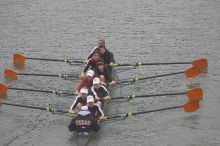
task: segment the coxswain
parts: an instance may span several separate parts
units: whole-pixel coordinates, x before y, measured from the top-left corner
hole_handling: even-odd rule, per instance
[[[76,94],[78,95],[80,90],[84,87],[91,87],[92,85],[93,78],[94,74],[94,71],[93,70],[89,70],[86,75],[81,81],[76,90],[75,93]]]
[[[84,77],[86,72],[87,72],[88,69],[93,70],[96,68],[97,61],[98,62],[104,61],[100,58],[100,54],[97,52],[96,51],[88,61],[86,65],[83,70],[83,71],[80,76],[82,79]]]
[[[68,127],[68,128],[70,132],[74,131],[79,134],[88,135],[88,133],[92,132],[93,131],[97,132],[100,128],[100,127],[97,122],[97,119],[89,112],[88,107],[89,106],[82,106],[76,117],[73,118],[70,123]]]
[[[104,120],[108,118],[106,117],[105,117],[103,112],[99,104],[94,103],[94,97],[92,95],[88,95],[90,96],[87,96],[87,105],[89,110],[94,117],[98,117],[100,120]]]
[[[109,93],[105,86],[101,84],[101,82],[99,78],[97,77],[96,76],[93,80],[93,84],[91,88],[91,93],[95,98],[96,103],[100,105],[101,108],[102,106],[103,99],[104,100],[108,100],[112,98],[109,96]]]
[[[87,104],[87,100],[88,90],[86,87],[83,87],[80,91],[80,93],[75,99],[68,112],[71,113],[75,113],[74,109],[76,109],[76,111],[78,111],[82,108],[81,107],[86,105]]]
[[[109,68],[105,66],[104,62],[97,62],[97,65],[95,71],[95,77],[99,77],[101,81],[107,85],[107,84],[112,85],[116,84],[116,81],[112,80],[112,73],[109,69]]]

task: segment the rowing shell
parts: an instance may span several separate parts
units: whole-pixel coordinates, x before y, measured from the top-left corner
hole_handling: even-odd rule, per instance
[[[76,137],[77,145],[80,146],[86,146],[89,142],[91,138],[92,140],[92,137],[97,133],[93,132],[89,132],[91,133],[75,133]],[[104,100],[103,105],[102,109],[103,107],[103,111],[105,114],[106,105],[107,107],[107,102],[105,101]],[[111,87],[107,87],[108,90],[110,94],[110,96],[113,90]],[[113,75],[113,79],[117,79],[118,77],[114,72]],[[101,124],[99,120],[98,122],[100,124]]]

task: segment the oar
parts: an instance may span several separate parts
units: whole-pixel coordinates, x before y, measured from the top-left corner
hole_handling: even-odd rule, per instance
[[[123,66],[135,66],[133,67],[143,66],[158,65],[171,65],[186,64],[191,64],[195,67],[198,68],[203,69],[208,67],[208,60],[204,58],[196,60],[195,60],[191,62],[169,62],[153,63],[147,63],[137,62],[132,64],[128,63],[124,64],[111,64],[112,67]]]
[[[198,76],[200,73],[200,72],[197,68],[193,67],[191,68],[190,68],[184,71],[172,73],[158,75],[146,77],[140,78],[133,78],[125,79],[117,81],[117,84],[127,83],[131,82],[129,83],[134,83],[141,80],[145,80],[155,78],[168,76],[180,74],[185,74],[186,76],[186,77],[190,78]]]
[[[76,63],[81,64],[83,64],[83,60],[81,59],[69,59],[65,58],[63,59],[59,59],[43,58],[38,58],[30,57],[26,57],[23,55],[15,53],[14,55],[13,53],[13,62],[16,63],[21,64],[19,65],[24,65],[27,58],[27,60],[38,60],[47,61],[60,62],[64,62],[70,64]]]
[[[107,116],[108,118],[106,119],[112,119],[123,118],[125,119],[131,116],[134,116],[144,114],[155,112],[170,110],[172,109],[183,108],[185,112],[193,112],[199,109],[199,102],[189,102],[183,105],[170,107],[157,109],[155,110],[149,110],[138,112],[129,112],[125,113],[112,116]]]
[[[76,95],[73,93],[69,93],[58,90],[55,89],[50,91],[51,90],[42,90],[32,89],[18,88],[8,87],[8,86],[4,84],[0,84],[0,94],[7,94],[8,90],[8,89],[15,90],[26,91],[37,92],[48,93],[52,93],[58,96],[63,95]]]
[[[47,111],[53,113],[58,113],[56,112],[61,113],[65,113],[63,114],[68,113],[69,113],[68,110],[62,110],[56,109],[52,106],[50,105],[47,107],[39,107],[27,105],[18,104],[12,103],[1,102],[0,100],[0,108],[2,104],[12,106],[21,107],[33,109],[37,109]],[[72,113],[70,114],[74,114],[76,113]]]
[[[62,73],[58,75],[56,74],[43,74],[27,73],[19,73],[15,71],[10,69],[6,69],[4,72],[4,76],[13,80],[17,80],[17,76],[19,75],[20,77],[20,75],[25,76],[40,76],[55,77],[59,77],[65,80],[67,80],[67,79],[72,77],[76,78],[80,78],[79,77],[78,75],[74,75]]]
[[[192,102],[193,101],[197,101],[201,100],[201,99],[203,96],[203,92],[202,88],[194,88],[185,92],[171,93],[159,94],[139,95],[134,95],[132,94],[126,97],[116,97],[111,99],[111,100],[120,99],[127,99],[129,101],[136,98],[146,98],[153,97],[168,96],[181,95],[185,95],[189,98],[187,99]]]

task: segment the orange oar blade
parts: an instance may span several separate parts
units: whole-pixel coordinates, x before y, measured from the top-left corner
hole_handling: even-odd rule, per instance
[[[0,84],[0,94],[7,94],[8,89],[7,85],[3,84]]]
[[[13,80],[17,80],[17,72],[14,71],[9,69],[6,69],[4,73],[4,76]]]
[[[204,59],[199,59],[192,62],[192,65],[195,67],[200,69],[204,69],[208,67],[208,60],[203,58]]]
[[[199,75],[200,71],[199,73],[199,70],[194,67],[193,67],[191,68],[190,68],[185,71],[185,75],[189,78],[195,77]]]
[[[24,56],[20,54],[15,54],[17,53],[13,54],[13,60],[16,64],[17,63],[21,65],[24,65],[25,63],[25,56]]]
[[[183,106],[185,112],[193,112],[199,109],[199,102],[189,102],[184,105]]]
[[[203,92],[202,88],[194,88],[194,89],[187,91],[187,95],[189,98],[189,100],[190,102],[195,101],[200,101],[200,100],[203,96]]]

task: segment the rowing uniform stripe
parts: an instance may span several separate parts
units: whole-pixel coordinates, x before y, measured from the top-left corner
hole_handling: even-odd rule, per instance
[[[102,85],[97,89],[95,89],[92,85],[91,90],[92,92],[95,97],[99,96],[97,97],[102,98],[109,95],[109,93],[107,89],[104,85]]]
[[[104,116],[104,114],[99,104],[95,104],[98,108],[99,114],[102,116]]]
[[[109,94],[109,93],[107,89],[104,85],[101,85],[101,86],[107,93],[108,96]]]
[[[86,101],[86,98],[85,101],[84,100],[82,97],[78,96],[76,98],[71,106],[70,109],[72,109],[73,110],[77,106],[78,103],[85,104],[86,102],[85,102]],[[84,102],[85,102],[85,103]]]
[[[87,57],[87,59],[91,58],[91,57],[93,54],[98,48],[96,45],[96,48],[95,46]]]

